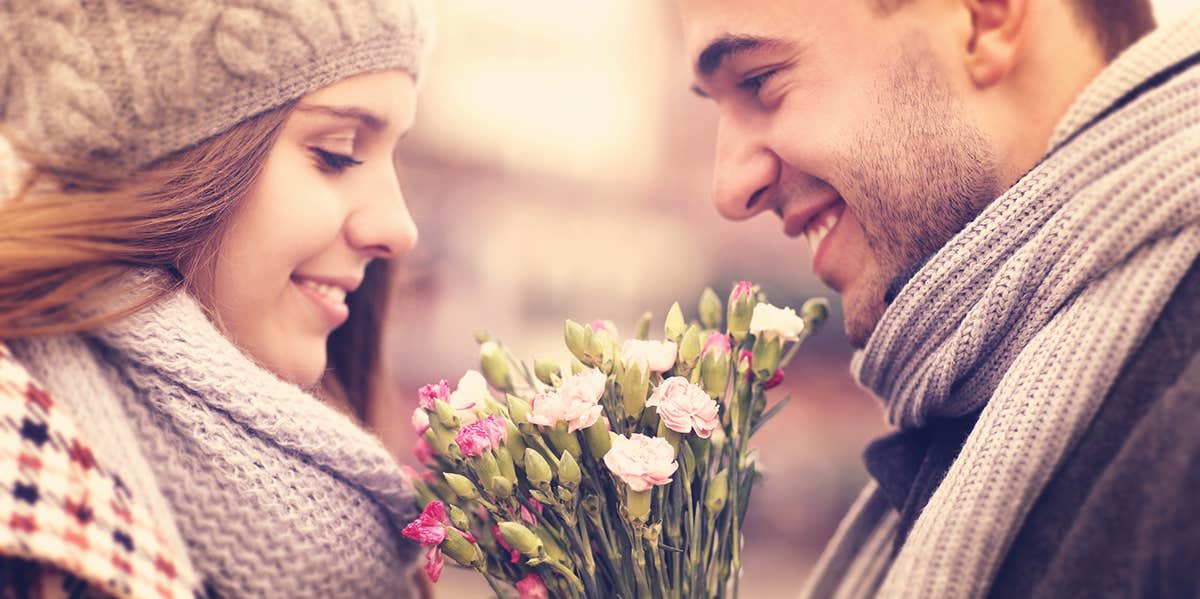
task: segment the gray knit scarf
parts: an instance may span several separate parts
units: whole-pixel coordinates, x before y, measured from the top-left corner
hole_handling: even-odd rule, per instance
[[[410,597],[409,583],[416,547],[399,535],[400,527],[417,515],[412,485],[379,442],[342,415],[295,386],[281,380],[252,362],[212,325],[193,298],[183,291],[94,334],[9,342],[16,356],[69,409],[100,458],[129,485],[138,501],[146,504],[169,543],[186,553],[211,590],[223,597]],[[150,284],[155,274],[138,273]]]
[[[1081,95],[1056,129],[1048,156],[923,265],[890,305],[864,350],[856,355],[851,368],[860,382],[880,396],[891,423],[902,428],[919,427],[933,418],[963,416],[983,409],[961,452],[920,516],[894,560],[891,552],[898,516],[873,483],[867,487],[843,522],[806,587],[805,595],[819,597],[983,597],[1023,520],[1060,461],[1087,428],[1123,364],[1141,342],[1179,281],[1200,253],[1200,66],[1172,69],[1200,51],[1200,12],[1151,34],[1114,61]]]

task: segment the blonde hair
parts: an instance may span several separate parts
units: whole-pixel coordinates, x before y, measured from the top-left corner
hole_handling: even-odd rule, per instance
[[[86,331],[134,312],[184,284],[194,291],[207,275],[207,267],[215,253],[225,224],[247,194],[261,170],[272,145],[294,105],[294,101],[245,120],[222,133],[125,176],[113,177],[105,173],[66,173],[39,166],[38,157],[25,154],[32,168],[13,198],[0,203],[0,339]],[[122,306],[98,309],[126,290],[114,289],[112,283],[129,270],[138,267],[157,267],[173,274],[174,287],[140,290]]]

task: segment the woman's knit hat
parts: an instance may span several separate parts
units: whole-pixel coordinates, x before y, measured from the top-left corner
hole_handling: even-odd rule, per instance
[[[351,75],[394,67],[418,76],[429,38],[429,20],[415,0],[0,0],[0,130],[39,164],[66,171],[125,173],[226,130],[237,122]]]

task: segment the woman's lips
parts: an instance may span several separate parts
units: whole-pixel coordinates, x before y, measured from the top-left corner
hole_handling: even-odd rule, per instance
[[[293,277],[292,281],[300,292],[312,302],[322,317],[333,327],[339,326],[347,320],[349,315],[349,307],[345,304],[346,290],[340,287],[321,283],[301,277]]]

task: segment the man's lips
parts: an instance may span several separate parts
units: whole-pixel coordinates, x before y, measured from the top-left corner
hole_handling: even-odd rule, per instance
[[[791,237],[804,236],[812,252],[812,271],[823,279],[822,263],[831,243],[830,236],[843,216],[846,206],[840,196],[832,194],[818,201],[809,203],[805,206],[793,208],[783,213],[785,234]]]

